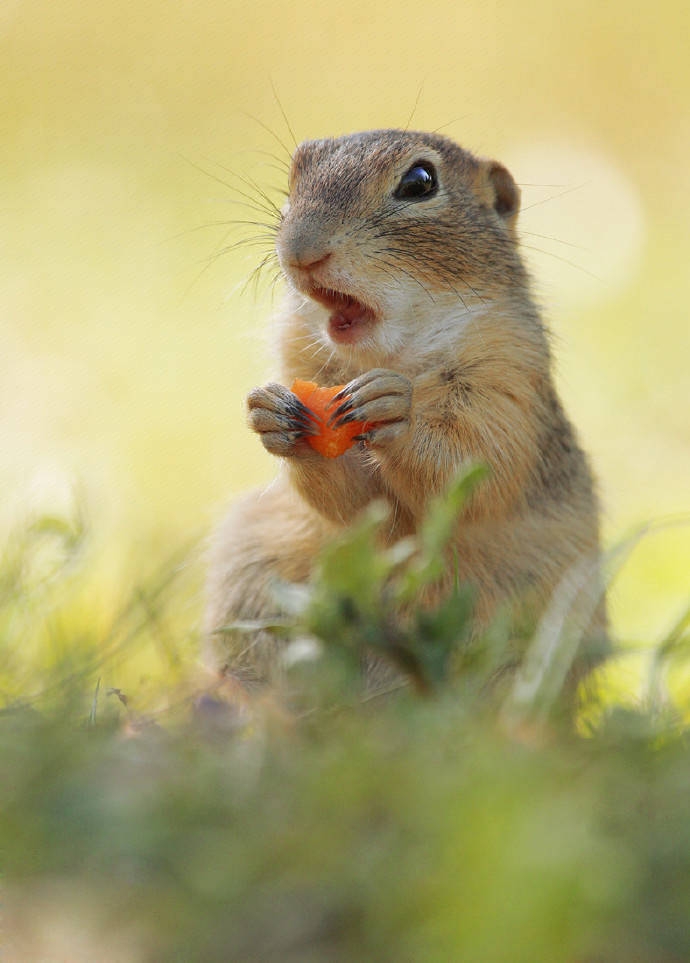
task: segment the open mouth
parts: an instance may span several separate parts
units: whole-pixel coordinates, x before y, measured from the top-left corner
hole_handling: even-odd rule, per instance
[[[352,344],[361,339],[376,322],[376,314],[371,308],[349,295],[331,289],[314,287],[309,292],[310,297],[324,306],[330,311],[329,324],[329,335],[334,342],[345,344]]]

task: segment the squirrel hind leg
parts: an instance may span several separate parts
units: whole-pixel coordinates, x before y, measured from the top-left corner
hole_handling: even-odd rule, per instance
[[[273,682],[280,670],[279,651],[284,642],[274,632],[246,627],[252,623],[268,622],[281,617],[281,608],[274,589],[276,581],[302,585],[309,579],[314,560],[324,541],[326,534],[323,523],[315,512],[279,480],[267,489],[250,492],[235,503],[213,537],[209,554],[209,574],[206,589],[206,608],[204,618],[204,662],[210,670],[228,672],[244,683]]]

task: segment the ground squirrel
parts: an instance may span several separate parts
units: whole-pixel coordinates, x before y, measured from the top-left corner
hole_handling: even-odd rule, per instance
[[[206,627],[214,657],[240,678],[267,678],[275,658],[274,642],[262,638],[251,643],[213,631],[233,621],[268,617],[276,611],[270,587],[275,578],[304,583],[322,544],[350,524],[372,499],[385,498],[391,509],[386,535],[392,541],[415,532],[431,497],[440,493],[468,461],[485,462],[491,471],[460,518],[453,544],[455,563],[445,589],[458,577],[475,586],[477,629],[487,626],[500,605],[526,603],[538,618],[565,572],[582,557],[598,558],[598,509],[589,467],[553,385],[549,343],[518,248],[516,222],[521,192],[502,164],[479,158],[438,134],[396,130],[378,130],[302,143],[292,156],[288,197],[277,226],[277,252],[287,291],[277,320],[282,382],[255,389],[248,396],[249,424],[269,452],[281,458],[282,470],[271,486],[242,498],[216,533],[211,554]],[[338,459],[325,459],[306,444],[304,412],[289,386],[295,378],[348,387],[349,401],[341,415],[373,423],[364,439]],[[595,616],[596,630],[604,632],[603,603]]]

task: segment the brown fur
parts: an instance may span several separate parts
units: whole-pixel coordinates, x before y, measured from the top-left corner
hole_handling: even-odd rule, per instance
[[[397,131],[375,131],[300,145],[292,161],[289,200],[279,225],[277,250],[288,285],[278,333],[284,385],[298,377],[326,384],[353,383],[360,411],[378,424],[366,441],[336,460],[326,460],[309,448],[296,423],[288,392],[270,385],[249,394],[250,423],[268,450],[282,457],[283,470],[270,488],[246,497],[219,530],[213,548],[206,624],[215,658],[242,675],[266,678],[275,662],[275,645],[264,632],[251,639],[212,632],[231,621],[271,617],[277,607],[270,590],[272,579],[306,582],[318,550],[375,498],[384,497],[391,506],[389,540],[415,532],[432,497],[442,492],[466,462],[487,462],[491,476],[476,492],[458,525],[454,547],[457,563],[440,595],[458,575],[477,588],[477,628],[487,625],[500,606],[517,602],[538,617],[562,577],[579,558],[598,554],[598,512],[589,468],[553,387],[549,344],[520,257],[515,230],[520,193],[508,171],[498,163],[481,160],[439,135]],[[352,295],[365,310],[351,343],[333,340],[331,293]],[[439,189],[428,197],[399,200],[394,196],[401,177],[418,162],[434,165]],[[603,605],[597,615],[597,631],[605,631]]]

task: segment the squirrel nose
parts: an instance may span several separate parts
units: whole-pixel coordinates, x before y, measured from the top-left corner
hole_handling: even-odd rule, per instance
[[[325,232],[312,223],[312,219],[305,217],[296,220],[292,219],[283,224],[278,240],[278,248],[286,264],[295,269],[306,271],[311,271],[325,264],[331,258],[331,246]]]
[[[293,251],[289,262],[291,266],[310,272],[324,264],[331,258],[332,252],[328,251],[325,253],[318,251],[306,249]]]

